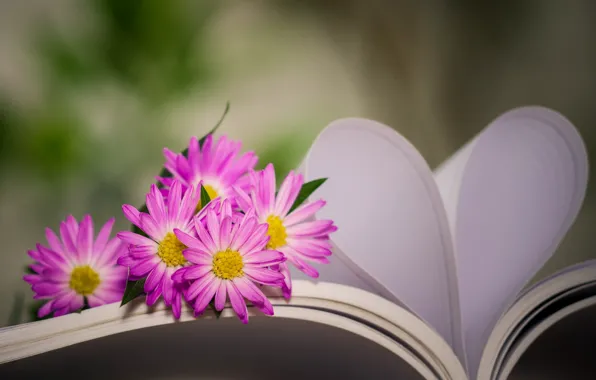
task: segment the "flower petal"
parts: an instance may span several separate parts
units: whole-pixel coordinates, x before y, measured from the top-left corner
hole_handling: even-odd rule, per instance
[[[284,225],[287,227],[293,226],[294,224],[299,223],[313,216],[319,210],[327,204],[324,200],[318,200],[318,201],[307,203],[300,206],[286,217],[285,217],[284,221]]]
[[[280,273],[272,270],[263,268],[245,267],[244,272],[250,279],[256,282],[266,285],[278,286],[284,280],[284,276]]]
[[[113,226],[115,222],[115,218],[111,218],[104,224],[100,230],[93,246],[93,251],[95,254],[99,254],[103,252],[109,240],[109,237],[111,233]]]
[[[197,296],[194,306],[194,311],[195,315],[199,315],[203,313],[209,303],[210,303],[214,296],[216,291],[219,287],[219,285],[222,280],[215,278],[212,281],[208,282],[201,292]]]
[[[246,304],[240,292],[236,287],[231,281],[226,281],[226,285],[228,294],[233,308],[239,318],[244,324],[248,323],[248,312]]]
[[[253,266],[258,266],[258,267],[275,265],[285,261],[285,257],[283,253],[278,251],[272,250],[266,250],[262,251],[259,251],[248,254],[243,257],[243,262],[248,265],[249,264]]]
[[[57,236],[54,232],[54,231],[49,228],[46,228],[45,232],[46,238],[48,242],[51,249],[55,252],[60,253],[58,254],[63,254],[63,248],[59,238]]]
[[[190,262],[195,264],[206,265],[211,265],[213,258],[209,253],[199,250],[190,248],[183,251],[183,256]]]
[[[189,268],[184,272],[183,277],[186,280],[193,280],[198,279],[203,277],[212,271],[212,266],[210,262],[208,265],[195,265],[191,267],[187,267]]]
[[[141,228],[140,217],[140,212],[134,206],[126,204],[122,205],[122,210],[126,218],[133,224],[139,228]]]
[[[215,309],[219,311],[223,310],[225,306],[226,298],[227,297],[226,284],[227,281],[220,281],[220,283],[215,295]]]
[[[187,290],[186,293],[186,298],[188,302],[196,298],[211,282],[215,281],[216,277],[212,273],[207,275],[193,282]]]
[[[164,201],[163,196],[156,185],[152,184],[149,192],[146,196],[146,205],[150,215],[157,225],[159,225],[167,223],[167,218],[166,209]],[[141,214],[141,223],[144,224],[142,216],[144,214]]]
[[[117,233],[117,237],[126,243],[134,245],[145,246],[153,246],[157,250],[157,244],[155,241],[143,236],[130,231],[124,231]]]
[[[302,236],[308,237],[309,236],[315,236],[329,230],[333,225],[333,220],[317,220],[314,221],[297,224],[287,228],[286,231],[287,235],[295,237]]]
[[[148,275],[144,285],[144,290],[146,294],[154,290],[161,282],[166,272],[166,264],[162,262],[157,265],[154,268]]]
[[[93,249],[94,230],[93,223],[92,219],[90,215],[85,215],[80,223],[77,238],[77,250],[79,255],[79,259],[86,263],[90,263]]]

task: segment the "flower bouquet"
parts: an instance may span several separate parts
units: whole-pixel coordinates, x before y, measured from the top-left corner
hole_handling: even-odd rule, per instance
[[[79,221],[70,215],[60,224],[58,233],[46,228],[47,245],[39,244],[27,253],[34,261],[23,279],[31,285],[35,299],[47,301],[38,311],[38,317],[58,316],[119,301],[123,305],[142,295],[150,306],[161,300],[171,308],[174,318],[180,318],[183,301],[193,308],[195,317],[201,315],[209,306],[220,313],[228,300],[241,322],[248,323],[247,301],[266,315],[274,315],[274,310],[261,287],[280,287],[286,299],[292,295],[291,265],[314,279],[319,275],[312,263],[328,263],[331,252],[330,234],[337,230],[332,220],[315,220],[315,213],[326,205],[324,200],[309,202],[308,197],[327,180],[323,178],[304,183],[301,173],[289,172],[278,188],[273,164],[269,164],[262,170],[255,170],[258,159],[254,152],[241,153],[241,143],[224,136],[214,138],[215,133],[229,109],[229,103],[222,117],[211,131],[201,138],[192,137],[186,149],[180,154],[164,148],[165,165],[146,195],[146,204],[139,208],[126,204],[122,206],[123,214],[132,225],[130,231],[121,231],[110,239],[115,218],[108,220],[95,236],[93,218],[88,214]]]

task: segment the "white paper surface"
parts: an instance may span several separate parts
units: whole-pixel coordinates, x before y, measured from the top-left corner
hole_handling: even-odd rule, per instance
[[[436,175],[454,233],[462,322],[469,367],[474,378],[484,345],[496,321],[522,288],[551,256],[576,217],[582,203],[587,183],[587,156],[581,138],[569,121],[554,111],[540,107],[523,107],[509,112],[498,118],[452,159],[440,168]]]
[[[463,356],[459,322],[456,278],[450,233],[444,208],[430,169],[413,146],[393,130],[375,121],[353,118],[334,121],[317,138],[302,166],[307,181],[324,176],[330,178],[311,198],[324,198],[328,203],[316,216],[321,219],[332,218],[340,229],[333,236],[334,243],[359,267],[375,279],[412,310],[436,329],[452,346],[458,355]],[[357,286],[360,280],[349,274],[340,277],[343,284]],[[337,281],[337,279],[321,278],[325,281]]]

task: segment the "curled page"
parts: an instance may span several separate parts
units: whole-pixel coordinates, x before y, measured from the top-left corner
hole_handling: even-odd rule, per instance
[[[328,181],[314,193],[313,198],[324,198],[328,203],[316,216],[334,220],[339,229],[333,236],[333,241],[352,265],[339,263],[344,270],[339,274],[339,266],[333,272],[334,278],[325,277],[324,281],[332,281],[359,287],[364,278],[370,288],[385,289],[437,330],[454,349],[459,356],[463,358],[457,294],[457,284],[451,239],[444,208],[430,169],[414,147],[400,135],[385,125],[367,119],[349,118],[332,122],[316,139],[302,166],[306,181],[327,176]],[[335,265],[334,260],[343,258],[331,256],[331,266]]]
[[[554,111],[540,107],[524,107],[506,113],[494,121],[469,144],[437,170],[435,175],[448,213],[455,244],[462,323],[468,362],[472,379],[475,375],[481,353],[491,331],[499,317],[512,302],[524,286],[551,256],[576,217],[584,197],[587,181],[587,156],[581,137],[569,121]]]

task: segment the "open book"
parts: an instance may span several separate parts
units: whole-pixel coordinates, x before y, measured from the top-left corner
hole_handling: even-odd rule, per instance
[[[292,299],[286,302],[280,294],[270,294],[276,317],[252,317],[248,326],[237,322],[227,308],[219,319],[209,312],[195,321],[190,310],[183,312],[182,323],[175,322],[163,305],[150,308],[140,301],[125,305],[112,304],[48,320],[0,329],[0,378],[30,379],[84,371],[86,380],[112,377],[136,379],[292,379],[297,378],[386,379],[536,379],[562,378],[572,370],[566,369],[557,375],[545,362],[521,372],[522,354],[536,349],[532,343],[559,329],[568,320],[585,335],[596,317],[596,260],[565,269],[529,286],[530,281],[554,252],[580,210],[587,183],[587,155],[581,138],[569,121],[556,112],[540,107],[523,107],[504,113],[433,173],[415,148],[394,130],[371,120],[353,118],[334,121],[318,135],[300,169],[308,180],[327,176],[330,180],[313,195],[329,201],[318,217],[333,219],[340,229],[333,237],[335,248],[330,265],[319,266],[322,282],[313,282],[296,270]],[[574,336],[566,331],[558,338]]]

